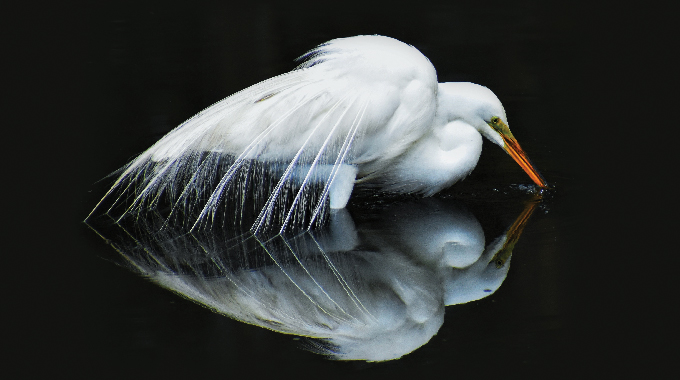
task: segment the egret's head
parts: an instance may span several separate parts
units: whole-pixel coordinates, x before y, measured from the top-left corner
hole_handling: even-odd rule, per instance
[[[521,148],[508,127],[505,110],[497,96],[486,87],[472,83],[464,82],[439,83],[438,96],[439,101],[437,115],[441,122],[446,123],[457,120],[461,120],[477,129],[479,133],[504,149],[522,168],[536,184],[542,187],[547,187],[547,183],[540,174],[533,166],[528,157]]]

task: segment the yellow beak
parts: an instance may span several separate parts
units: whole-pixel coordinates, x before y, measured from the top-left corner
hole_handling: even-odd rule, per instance
[[[540,173],[536,170],[526,154],[512,134],[507,126],[501,120],[499,127],[492,126],[501,136],[504,142],[504,149],[520,166],[529,176],[532,179],[534,183],[543,188],[547,188],[548,187],[547,183]]]

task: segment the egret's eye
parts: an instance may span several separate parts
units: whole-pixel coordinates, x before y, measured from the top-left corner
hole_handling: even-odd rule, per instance
[[[498,123],[500,120],[500,118],[498,117],[492,117],[491,119],[491,123],[495,124],[499,124]]]

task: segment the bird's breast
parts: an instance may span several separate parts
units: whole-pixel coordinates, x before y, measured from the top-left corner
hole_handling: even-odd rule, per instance
[[[426,196],[430,196],[452,185],[467,176],[475,167],[481,154],[482,142],[482,137],[476,129],[468,124],[461,121],[454,121],[443,126],[432,128],[430,133],[414,143],[401,155],[390,162],[379,175],[368,176],[363,182],[374,183],[381,187],[384,191],[404,193],[420,193]]]

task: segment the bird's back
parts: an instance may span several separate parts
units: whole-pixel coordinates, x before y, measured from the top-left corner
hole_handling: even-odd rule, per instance
[[[174,204],[192,204],[192,208],[202,210],[197,218],[202,219],[215,208],[225,190],[236,183],[246,164],[256,161],[264,164],[275,163],[278,183],[266,197],[260,217],[266,219],[279,200],[281,189],[289,182],[296,182],[299,188],[294,202],[282,208],[300,208],[298,200],[307,191],[309,183],[322,183],[326,192],[342,164],[357,167],[361,177],[382,170],[428,132],[436,112],[437,79],[435,70],[427,58],[411,46],[391,38],[379,36],[360,36],[329,41],[304,55],[297,69],[249,87],[207,108],[169,133],[127,166],[111,191],[126,188],[134,181],[135,199],[128,212],[146,208],[162,193],[170,194]],[[227,157],[228,167],[216,174],[219,157]],[[215,184],[206,188],[206,182]],[[323,193],[319,202],[325,202]]]

